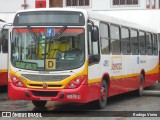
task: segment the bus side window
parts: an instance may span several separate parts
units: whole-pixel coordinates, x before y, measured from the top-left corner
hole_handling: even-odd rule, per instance
[[[152,53],[152,34],[150,33],[146,33],[146,42],[147,52],[146,50],[147,54],[148,55],[152,55],[153,51]]]
[[[121,53],[121,45],[120,42],[121,44],[120,39],[120,30],[119,26],[114,25],[110,25],[110,29],[111,41],[111,50],[113,55],[120,55]]]
[[[153,53],[154,55],[158,55],[158,48],[157,35],[155,34],[153,34]]]
[[[1,41],[2,45],[2,52],[4,53],[8,53],[8,30],[3,30],[2,37],[2,43]]]
[[[89,26],[88,27],[88,47],[89,61],[90,66],[91,64],[95,64],[99,62],[100,60],[99,44],[99,40],[94,41],[93,39],[92,41],[92,37],[91,37],[93,33],[92,32],[93,26]],[[94,26],[97,30],[99,28],[96,26]]]
[[[109,25],[104,23],[100,23],[100,34],[101,46],[101,50],[102,54],[110,54],[110,45],[109,32]]]
[[[129,29],[125,28],[122,27],[121,30],[121,44],[122,52],[124,55],[128,55],[131,54],[130,40],[129,35]]]
[[[138,55],[139,53],[139,45],[138,36],[138,32],[135,30],[131,29],[130,33],[131,47],[131,51],[133,55]]]
[[[140,48],[140,54],[142,55],[146,55],[146,47],[145,34],[144,32],[140,31],[139,34]]]

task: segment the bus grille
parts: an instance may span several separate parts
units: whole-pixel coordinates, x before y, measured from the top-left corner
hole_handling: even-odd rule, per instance
[[[69,77],[69,75],[39,75],[27,74],[23,74],[21,75],[28,79],[33,81],[40,82],[48,82],[59,81],[64,80],[64,79]]]
[[[42,84],[29,84],[29,86],[36,87],[43,87]],[[62,85],[47,85],[47,88],[54,87],[62,87]]]
[[[40,96],[49,97],[53,97],[57,96],[58,92],[56,91],[51,91],[53,92],[47,91],[32,91],[33,95],[36,96]]]

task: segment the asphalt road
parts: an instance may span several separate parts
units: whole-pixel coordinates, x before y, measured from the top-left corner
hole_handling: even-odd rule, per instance
[[[156,119],[160,119],[155,115],[160,115],[160,95],[151,95],[139,97],[137,96],[136,92],[131,92],[124,94],[112,97],[109,98],[105,109],[95,109],[93,105],[89,104],[82,105],[72,104],[64,104],[57,102],[48,102],[45,108],[36,108],[33,106],[31,101],[11,101],[9,100],[7,95],[7,91],[5,88],[1,88],[0,97],[0,111],[14,111],[23,112],[27,111],[33,113],[42,113],[42,118],[30,118],[36,120],[40,120],[44,118],[44,116],[46,120],[51,120],[49,119],[56,120],[63,120],[68,119],[72,120],[83,119],[85,118],[86,120],[93,119],[91,120],[98,119],[105,119],[106,117],[110,119],[117,120],[124,120],[131,119],[136,120],[135,116],[138,116],[138,119],[146,119],[150,120],[151,119],[155,120]],[[148,88],[146,89],[159,90],[160,90],[160,83]],[[6,120],[9,118],[0,118],[1,119]],[[150,114],[150,117],[146,116]],[[130,115],[133,118],[129,118]],[[16,118],[11,118],[14,119],[18,119]],[[26,119],[28,118],[24,118],[22,119]],[[20,119],[22,118],[17,118]]]

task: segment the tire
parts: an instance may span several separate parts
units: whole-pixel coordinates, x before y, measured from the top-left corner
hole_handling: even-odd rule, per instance
[[[144,77],[141,73],[139,83],[138,95],[140,98],[143,94],[144,86]]]
[[[101,109],[105,108],[107,103],[108,89],[107,84],[103,79],[100,91],[100,97],[98,101],[97,99],[94,103],[95,106],[96,104],[96,108]]]
[[[32,102],[35,107],[45,107],[45,106],[47,102],[48,101],[35,101],[33,100]]]

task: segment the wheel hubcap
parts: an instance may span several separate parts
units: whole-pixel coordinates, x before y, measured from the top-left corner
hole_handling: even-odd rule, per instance
[[[101,90],[101,100],[105,100],[106,98],[106,91],[104,87],[102,87]]]
[[[143,91],[143,87],[142,82],[141,80],[140,87],[140,91]]]

